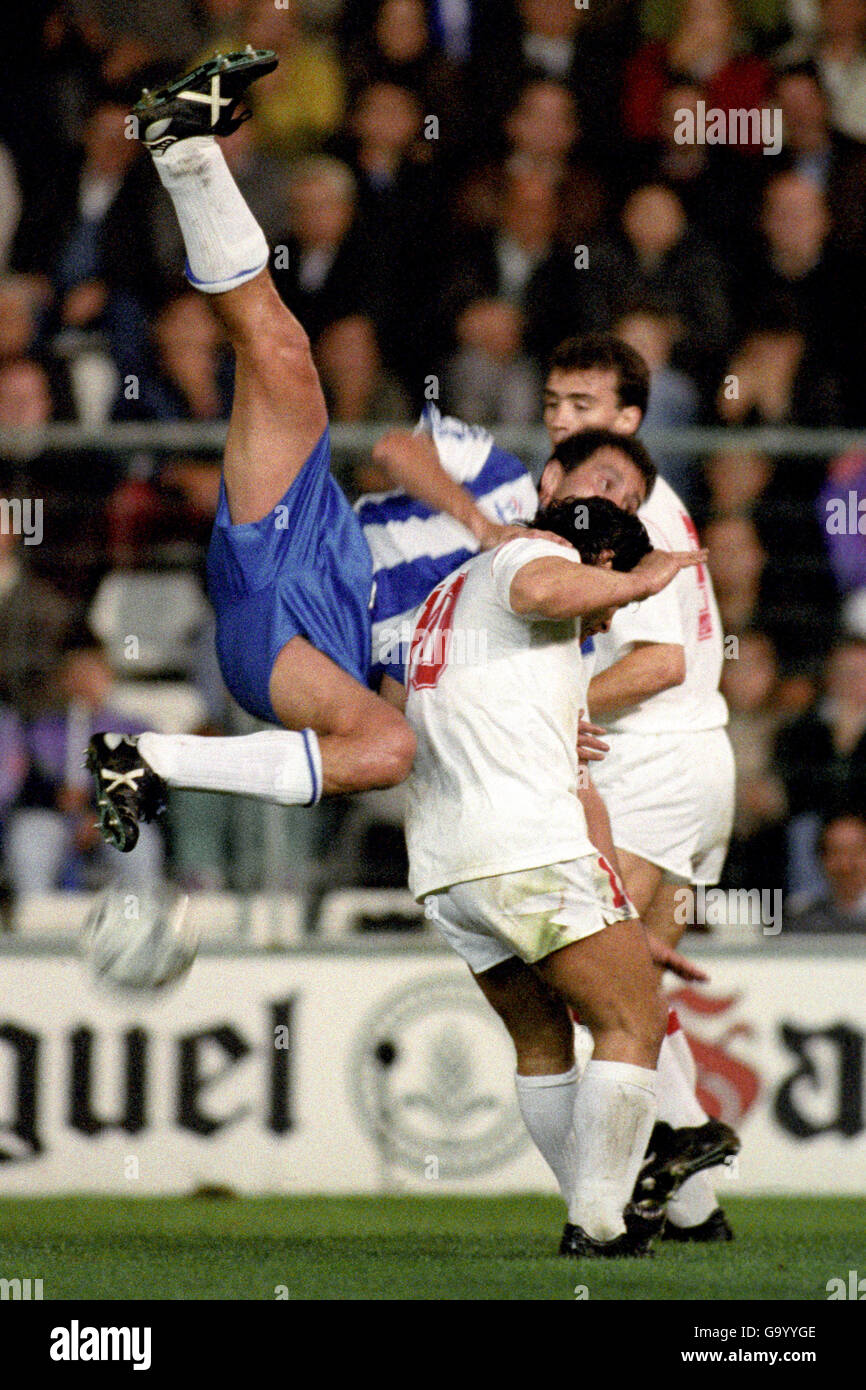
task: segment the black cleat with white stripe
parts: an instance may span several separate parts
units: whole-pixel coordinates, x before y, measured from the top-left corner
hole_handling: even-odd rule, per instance
[[[278,61],[276,53],[270,50],[255,50],[249,44],[244,51],[224,55],[218,54],[186,75],[152,92],[146,89],[130,113],[137,119],[139,136],[147,148],[158,155],[180,140],[194,136],[210,135],[225,136],[237,129],[252,114],[247,108],[237,109],[250,85],[276,68]]]
[[[632,1195],[632,1204],[640,1210],[650,1206],[663,1207],[687,1180],[696,1173],[721,1164],[734,1157],[741,1148],[740,1139],[731,1127],[716,1119],[709,1119],[700,1126],[674,1128],[664,1122],[657,1122],[653,1129],[645,1158]]]
[[[109,732],[95,734],[89,741],[85,765],[94,777],[100,831],[107,842],[123,852],[130,852],[138,842],[140,822],[153,820],[164,811],[167,803],[167,784],[154,771],[138,751],[138,737]]]

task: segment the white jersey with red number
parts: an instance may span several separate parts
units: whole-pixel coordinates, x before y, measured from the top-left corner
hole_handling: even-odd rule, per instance
[[[576,746],[579,710],[586,704],[586,686],[580,650],[579,623],[530,620],[514,613],[509,602],[512,579],[526,563],[548,556],[580,563],[579,554],[543,540],[517,539],[465,564],[432,592],[418,614],[409,657],[406,716],[417,737],[417,752],[407,786],[406,835],[410,866],[409,885],[417,899],[456,883],[568,861],[593,852],[577,791],[578,773]]]
[[[686,733],[725,727],[728,717],[726,702],[718,690],[723,664],[723,630],[708,568],[701,565],[684,570],[660,594],[617,610],[608,633],[596,636],[593,675],[599,674],[631,651],[636,643],[649,642],[681,645],[684,649],[686,672],[685,683],[654,695],[637,705],[604,719],[607,732]],[[655,547],[675,551],[699,549],[697,530],[684,504],[665,480],[659,476],[649,499],[638,512]]]

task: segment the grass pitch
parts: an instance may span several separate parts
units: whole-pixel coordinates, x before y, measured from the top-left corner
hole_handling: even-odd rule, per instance
[[[866,1267],[866,1200],[854,1198],[726,1198],[725,1206],[738,1237],[733,1244],[706,1247],[659,1244],[655,1260],[574,1262],[555,1256],[564,1211],[558,1200],[537,1196],[494,1198],[423,1197],[114,1199],[71,1197],[0,1200],[0,1276],[43,1279],[45,1299],[144,1299],[293,1300],[412,1299],[573,1300],[576,1286],[585,1285],[591,1300],[645,1299],[680,1300],[827,1300],[826,1281]]]

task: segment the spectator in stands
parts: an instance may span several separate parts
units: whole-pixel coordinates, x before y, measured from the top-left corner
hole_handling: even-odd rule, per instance
[[[511,173],[506,179],[493,227],[464,233],[451,259],[452,279],[444,294],[445,318],[455,322],[467,304],[479,299],[499,299],[512,303],[524,316],[524,347],[541,364],[559,341],[578,330],[590,327],[584,302],[584,271],[576,272],[574,254],[556,242],[558,211],[556,190],[550,179],[535,173]]]
[[[701,397],[695,384],[687,374],[672,365],[671,359],[679,334],[679,326],[675,318],[663,307],[647,300],[632,307],[613,326],[613,332],[641,354],[651,371],[649,404],[641,426],[649,431],[692,426],[698,423]],[[699,495],[700,477],[699,466],[691,455],[655,451],[653,455],[661,473],[680,495],[692,512]]]
[[[857,424],[866,419],[861,391],[864,378],[860,305],[866,301],[866,270],[862,261],[837,247],[830,238],[831,228],[826,196],[812,180],[788,171],[773,176],[766,188],[760,225],[762,243],[741,276],[738,288],[738,319],[744,330],[782,322],[804,334],[813,368],[836,378],[841,384],[846,423]]]
[[[661,96],[657,130],[653,139],[625,146],[619,180],[627,179],[630,188],[646,184],[662,184],[672,189],[680,199],[690,226],[701,233],[727,261],[739,259],[747,248],[759,202],[761,186],[766,173],[763,162],[745,156],[738,147],[681,140],[684,118],[699,121],[700,102],[706,111],[712,104],[704,87],[690,79],[676,79]]]
[[[842,421],[841,387],[826,364],[814,358],[804,333],[782,323],[750,333],[740,342],[726,368],[716,398],[716,410],[722,422],[729,425],[784,424],[804,426],[837,425]]]
[[[28,277],[11,275],[0,280],[0,364],[32,356],[37,337],[36,297],[33,283]]]
[[[866,249],[866,145],[833,129],[830,118],[829,101],[814,63],[808,60],[782,69],[776,77],[775,100],[782,113],[783,147],[779,161],[782,167],[815,183],[825,195],[836,244],[861,253]]]
[[[815,883],[819,876],[814,856],[819,823],[842,808],[861,812],[866,801],[866,640],[845,637],[836,644],[827,663],[823,691],[807,712],[781,730],[775,748],[775,766],[785,785],[789,811],[793,819],[789,829],[789,890],[795,893]]]
[[[780,685],[776,653],[768,636],[757,630],[747,629],[737,638],[737,644],[724,664],[721,689],[729,708],[728,731],[734,752],[737,771],[735,818],[731,846],[723,878],[737,887],[757,884],[782,885],[784,875],[785,853],[784,819],[787,809],[784,785],[773,767],[774,742],[786,715],[780,701]]]
[[[381,295],[388,292],[390,276],[357,213],[357,192],[354,178],[348,166],[332,158],[316,157],[299,162],[293,169],[289,187],[289,233],[279,243],[273,261],[274,279],[281,296],[314,341],[330,323],[354,314],[369,315],[378,323]]]
[[[744,545],[744,555],[710,556],[711,571],[719,567],[724,598],[720,599],[728,633],[742,631],[743,615],[751,606],[749,625],[760,626],[774,642],[786,678],[795,674],[814,675],[831,647],[838,608],[838,597],[826,555],[825,538],[816,518],[813,501],[802,490],[808,486],[809,460],[782,459],[773,464],[761,456],[747,456],[745,471],[736,479],[730,456],[722,453],[708,468],[711,515],[721,527],[721,545]],[[753,539],[767,560],[760,573],[756,592],[746,580],[752,573]]]
[[[47,372],[38,362],[25,358],[10,357],[0,368],[0,426],[27,429],[47,423],[53,417],[53,400]],[[26,459],[27,444],[22,442],[15,454],[5,461],[4,481],[14,469],[16,463]]]
[[[480,165],[469,174],[457,195],[455,212],[470,226],[481,227],[493,224],[504,171],[514,173],[536,173],[552,181],[560,193],[559,239],[567,246],[586,245],[599,231],[608,205],[608,192],[595,161],[588,158],[583,147],[581,125],[574,96],[566,85],[545,77],[531,77],[519,93],[515,104],[504,120],[502,135],[505,148],[504,156]]]
[[[443,158],[449,159],[459,153],[467,134],[464,83],[461,69],[432,42],[423,0],[381,0],[371,29],[353,43],[347,56],[347,74],[353,97],[366,87],[381,82],[407,89],[415,95],[424,116],[435,116],[438,123],[437,139]]]
[[[723,451],[716,452],[705,464],[706,499],[698,509],[699,515],[706,515],[713,519],[722,519],[733,516],[751,516],[773,476],[774,466],[768,455],[755,451]]]
[[[725,633],[738,635],[759,622],[761,583],[767,559],[753,522],[745,516],[730,516],[710,521],[704,532],[703,542],[709,549],[709,565]]]
[[[26,359],[14,361],[0,367],[0,427],[37,429],[35,439],[24,439],[6,451],[6,457],[0,457],[0,487],[12,488],[19,496],[39,499],[44,504],[43,538],[40,544],[31,548],[29,562],[35,571],[58,587],[74,603],[85,599],[97,581],[104,545],[101,507],[116,480],[116,464],[93,449],[76,453],[74,469],[70,467],[70,457],[66,452],[44,449],[37,428],[53,419],[53,404],[47,370],[40,364]]]
[[[725,267],[709,243],[688,226],[681,200],[672,190],[656,184],[636,189],[625,202],[619,235],[590,248],[586,293],[600,328],[607,328],[635,302],[649,298],[664,308],[682,325],[677,358],[701,384],[729,343],[732,326]]]
[[[117,4],[112,0],[74,0],[73,4],[58,7],[75,26],[99,62],[99,79],[103,88],[123,88],[144,69],[159,65],[170,68],[187,58],[197,40],[197,27],[194,16],[196,7],[187,0],[169,0],[155,8],[147,4]]]
[[[70,644],[54,675],[62,709],[36,717],[24,727],[23,736],[27,759],[27,773],[7,820],[4,847],[5,868],[14,894],[45,893],[61,887],[91,887],[94,872],[101,884],[108,880],[131,889],[154,885],[161,875],[163,854],[160,835],[153,825],[141,827],[145,833],[134,855],[118,856],[105,844],[94,822],[92,790],[83,760],[91,733],[110,725],[126,733],[141,733],[141,726],[131,724],[112,704],[113,675],[104,654],[91,638]]]
[[[732,110],[762,108],[766,103],[770,85],[769,68],[764,60],[747,51],[747,36],[739,26],[733,0],[684,0],[679,8],[676,28],[668,40],[654,40],[640,49],[627,65],[623,93],[624,126],[628,136],[637,141],[651,142],[659,137],[664,95],[667,87],[684,79],[701,87],[708,109]]]
[[[360,423],[370,421],[407,421],[412,413],[409,398],[398,382],[384,370],[373,323],[362,315],[354,315],[330,324],[324,331],[315,345],[315,357],[328,405],[329,418],[336,423]]]
[[[445,407],[451,413],[471,423],[490,425],[496,424],[527,425],[538,420],[541,380],[538,370],[521,348],[522,316],[516,306],[503,300],[479,299],[469,304],[459,317],[457,325],[458,349],[449,362],[446,370],[444,391]]]
[[[55,696],[49,678],[55,668],[72,620],[71,606],[51,584],[35,575],[29,562],[33,547],[25,546],[23,538],[0,526],[0,703],[16,710],[23,719],[31,720],[50,706]]]
[[[491,131],[499,124],[528,80],[536,76],[565,85],[573,92],[579,107],[585,142],[592,157],[617,158],[621,153],[620,98],[623,66],[634,43],[631,7],[597,4],[578,6],[571,0],[516,0],[515,5],[490,5],[484,30],[484,52],[479,48],[473,70],[473,88],[478,91],[481,108],[491,113]]]
[[[293,158],[316,151],[339,128],[344,111],[344,83],[340,64],[325,44],[305,33],[304,17],[298,0],[281,0],[278,7],[270,0],[252,0],[222,32],[211,37],[206,46],[206,57],[216,51],[229,52],[250,42],[254,47],[276,50],[280,60],[277,70],[259,81],[251,95],[255,135],[262,148],[282,158]]]
[[[355,174],[358,193],[358,218],[375,239],[377,260],[388,280],[378,297],[378,328],[391,370],[410,382],[430,370],[429,335],[437,310],[438,276],[436,270],[445,233],[446,213],[440,169],[432,156],[439,142],[422,138],[422,107],[412,91],[386,82],[377,82],[359,92],[349,123],[351,134],[345,155]]]
[[[743,28],[747,29],[751,39],[765,49],[793,26],[809,25],[813,17],[815,0],[736,0],[736,13]],[[641,0],[639,8],[641,29],[649,38],[668,39],[680,23],[682,4],[671,4],[669,0]]]
[[[860,141],[866,141],[866,0],[818,0],[819,23],[814,34],[794,41],[781,52],[780,59],[783,64],[809,59],[813,61],[829,100],[831,122],[835,130]]]
[[[55,300],[48,328],[57,335],[56,348],[74,359],[70,368],[78,412],[91,421],[106,417],[112,402],[117,379],[136,372],[146,340],[145,316],[158,294],[158,278],[143,209],[147,204],[143,180],[148,173],[139,159],[140,145],[127,137],[125,104],[103,101],[92,113],[85,127],[81,153],[28,209],[22,221],[15,258],[16,268],[48,276]]]
[[[425,7],[430,39],[436,49],[442,52],[454,63],[460,66],[467,65],[473,55],[489,51],[491,36],[512,18],[506,5],[490,5],[487,0],[427,0]],[[382,0],[353,0],[352,5],[338,1],[340,33],[344,46],[350,49],[365,39],[375,28]]]
[[[817,848],[825,885],[822,889],[797,895],[786,903],[784,927],[787,931],[815,934],[866,932],[866,819],[862,815],[843,812],[832,817],[823,824],[818,837]]]
[[[231,372],[222,331],[204,296],[190,291],[174,297],[162,308],[154,324],[153,335],[156,358],[152,371],[141,376],[136,390],[128,397],[122,394],[115,412],[119,418],[139,418],[163,420],[194,420],[209,421],[229,418],[231,396]]]

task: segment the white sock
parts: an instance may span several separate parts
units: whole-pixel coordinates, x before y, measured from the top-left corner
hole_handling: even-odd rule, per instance
[[[691,1054],[681,1028],[666,1035],[661,1046],[657,1067],[658,1118],[675,1128],[699,1126],[705,1123],[708,1117],[698,1102],[688,1066],[682,1054],[684,1047],[690,1059]]]
[[[569,1203],[576,1175],[577,1161],[577,1139],[575,1129],[575,1104],[578,1082],[578,1070],[576,1066],[566,1073],[540,1076],[516,1075],[516,1088],[519,1107],[528,1132],[555,1176],[565,1201]]]
[[[683,1073],[690,1085],[692,1092],[696,1092],[698,1081],[697,1066],[690,1045],[682,1028],[675,1010],[669,1009],[669,1020],[672,1016],[676,1021],[676,1028],[666,1036],[666,1041],[677,1060]],[[705,1112],[701,1110],[702,1117],[707,1118]]]
[[[702,1125],[708,1117],[698,1101],[695,1092],[697,1072],[689,1044],[681,1028],[677,1027],[664,1038],[659,1056],[657,1076],[658,1098],[658,1118],[675,1128]],[[679,1227],[702,1224],[716,1208],[718,1204],[710,1171],[703,1171],[690,1178],[666,1205],[666,1217]]]
[[[220,293],[241,285],[261,272],[268,262],[269,252],[264,234],[242,196],[226,163],[221,149],[212,136],[195,136],[177,142],[153,159],[158,175],[172,200],[183,237],[187,255],[186,275],[196,288],[207,293]]]
[[[583,1024],[575,1022],[574,1031],[575,1064],[577,1068],[579,1077],[582,1075],[588,1062],[592,1057],[594,1049],[594,1040],[588,1028]]]
[[[685,1182],[678,1192],[667,1204],[665,1210],[666,1217],[675,1226],[682,1228],[702,1224],[718,1208],[719,1204],[711,1175],[713,1170],[707,1170],[696,1174]]]
[[[188,735],[165,735],[148,732],[139,737],[138,746],[142,755],[157,774],[171,786],[202,791],[235,793],[283,805],[314,805],[322,794],[322,759],[317,736],[311,729],[301,731],[264,731],[244,736],[216,737]]]
[[[632,1064],[593,1060],[588,1061],[578,1087],[575,1112],[578,1147],[577,1179],[569,1209],[569,1221],[597,1240],[608,1241],[625,1231],[623,1211],[631,1196],[656,1115],[655,1072]]]

